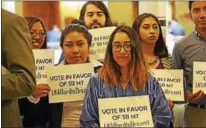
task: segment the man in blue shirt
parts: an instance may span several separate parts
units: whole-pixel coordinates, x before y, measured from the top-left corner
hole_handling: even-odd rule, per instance
[[[172,21],[171,19],[169,26],[169,30],[168,30],[170,34],[174,35],[175,36],[181,36],[185,35],[184,27],[177,21],[173,19]]]

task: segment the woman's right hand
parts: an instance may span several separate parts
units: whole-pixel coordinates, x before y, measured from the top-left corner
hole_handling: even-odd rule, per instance
[[[167,102],[171,110],[173,109],[174,105],[172,100],[167,100]]]
[[[47,96],[47,95],[51,89],[50,88],[48,84],[38,84],[35,90],[32,94],[32,95],[34,98],[43,97]]]

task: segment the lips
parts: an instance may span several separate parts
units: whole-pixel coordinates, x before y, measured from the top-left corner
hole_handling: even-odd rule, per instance
[[[32,42],[33,47],[35,48],[39,48],[40,47],[42,43],[36,42]]]
[[[129,57],[127,56],[122,56],[118,57],[118,59],[127,59]]]
[[[81,59],[81,57],[79,56],[76,56],[72,57],[72,59]]]
[[[91,28],[100,28],[101,26],[101,24],[97,22],[95,22],[91,24]]]
[[[154,36],[149,36],[148,38],[151,40],[155,40],[157,38]]]
[[[100,26],[100,23],[96,22],[95,22],[90,25],[92,26],[96,25]]]
[[[43,43],[43,39],[34,39],[36,40],[32,40],[32,44],[36,46],[39,45],[41,45]]]
[[[199,23],[204,24],[206,24],[206,21],[199,21]]]
[[[39,43],[33,43],[33,46],[38,48],[40,45]]]

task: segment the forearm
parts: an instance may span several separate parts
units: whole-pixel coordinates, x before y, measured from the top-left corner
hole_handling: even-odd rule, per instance
[[[15,73],[12,73],[8,74],[2,75],[2,83],[1,87],[2,93],[2,100],[7,100],[31,95],[31,94],[35,89],[35,85],[33,80],[25,73],[13,74]]]

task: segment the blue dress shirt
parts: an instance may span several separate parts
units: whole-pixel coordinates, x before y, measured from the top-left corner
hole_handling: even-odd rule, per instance
[[[156,79],[152,76],[150,76],[146,84],[145,83],[145,87],[135,92],[132,88],[132,84],[129,82],[125,90],[124,88],[123,90],[122,86],[118,85],[110,87],[96,74],[95,75],[91,77],[89,81],[87,90],[84,101],[82,112],[80,118],[80,126],[83,127],[100,127],[99,121],[98,108],[98,98],[106,98],[121,97],[134,96],[149,95],[150,102],[151,106],[151,111],[154,124],[157,127],[162,127],[166,128],[169,127],[171,120],[171,112],[164,94],[159,84]]]

